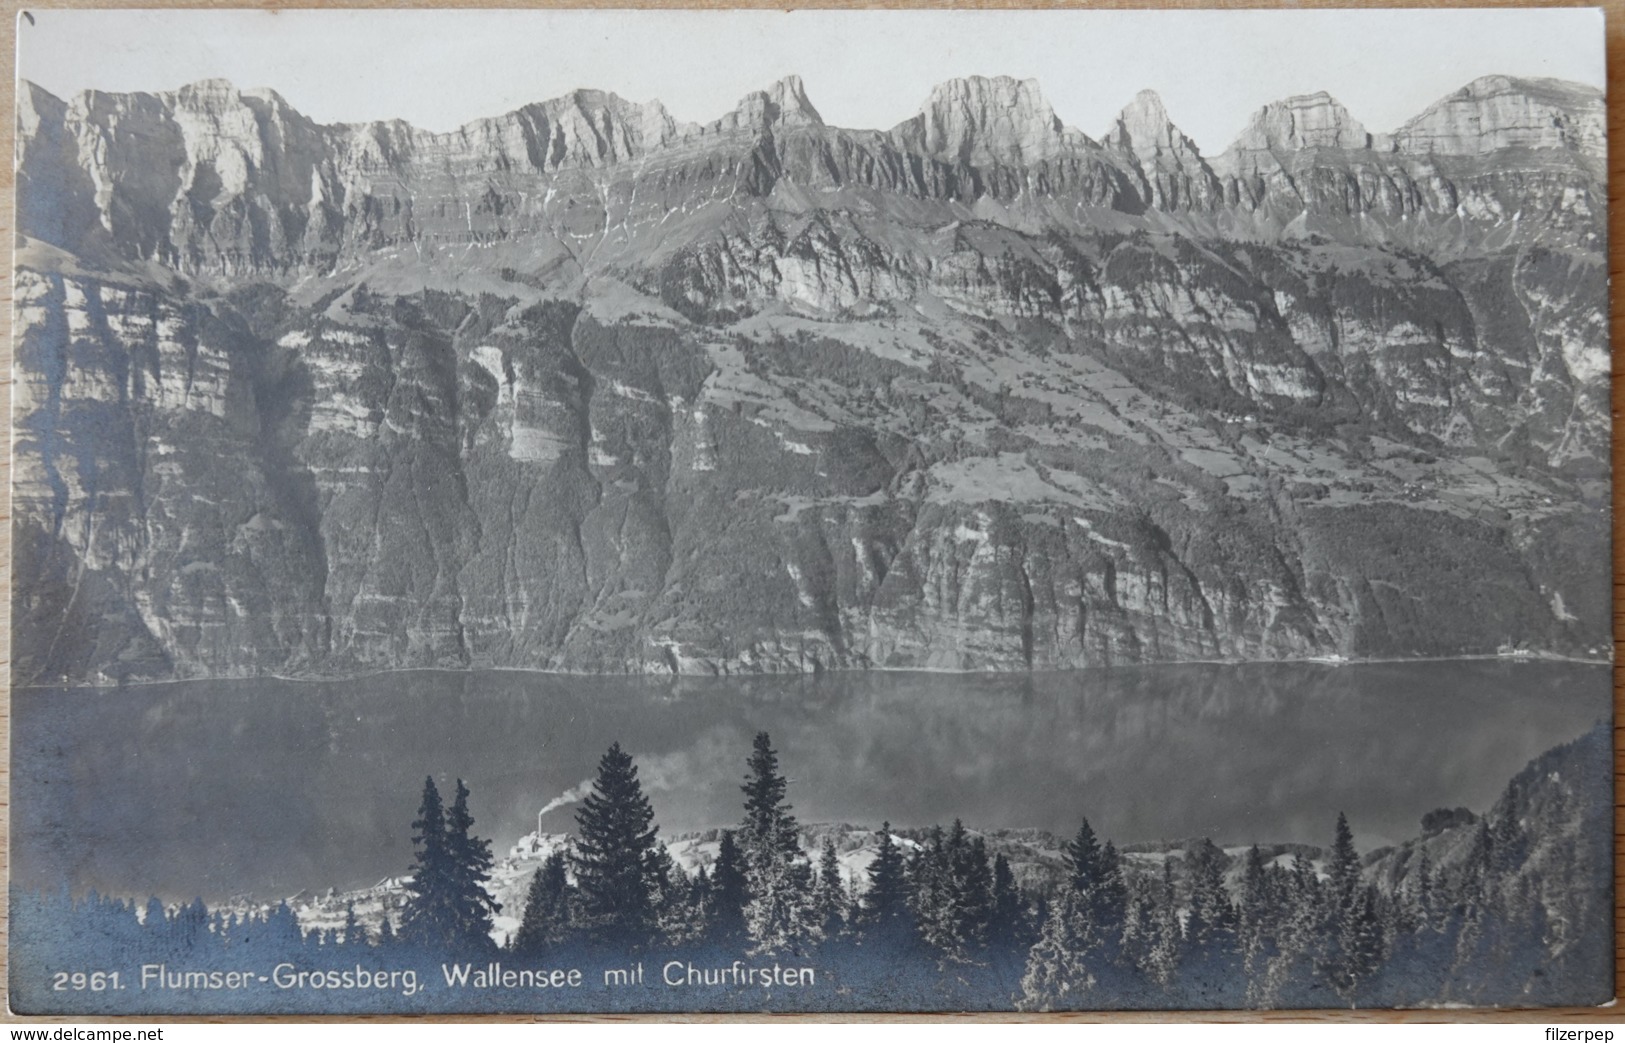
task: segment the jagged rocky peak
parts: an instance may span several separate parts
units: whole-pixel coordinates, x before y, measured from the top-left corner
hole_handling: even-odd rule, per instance
[[[1106,147],[1147,159],[1169,152],[1199,152],[1195,145],[1169,118],[1158,94],[1150,89],[1140,91],[1129,105],[1124,108],[1101,141]]]
[[[822,125],[823,119],[807,97],[801,78],[792,74],[776,82],[766,93],[775,111],[772,118],[781,125]]]
[[[267,87],[240,89],[230,80],[223,78],[210,78],[185,85],[166,95],[176,107],[203,109],[241,104],[244,99],[264,102],[279,108],[289,108],[284,99],[275,91]]]
[[[18,79],[16,126],[17,134],[16,147],[19,154],[31,143],[31,139],[39,132],[42,123],[54,125],[61,123],[67,111],[67,103],[49,92],[25,79]]]
[[[1002,76],[953,79],[935,87],[919,115],[895,129],[907,144],[930,154],[978,165],[1031,162],[1053,155],[1064,144],[1063,128],[1036,81]]]
[[[658,100],[637,104],[602,90],[577,90],[541,105],[548,135],[547,166],[579,164],[600,165],[631,159],[670,140],[677,132],[676,123]]]
[[[557,98],[527,106],[502,116],[477,120],[446,134],[416,133],[404,124],[372,124],[358,143],[364,152],[400,152],[397,142],[405,142],[419,158],[481,168],[552,170],[562,167],[601,167],[635,159],[677,137],[679,128],[660,102],[636,103],[603,90],[579,89]]]
[[[1247,127],[1231,146],[1234,151],[1277,150],[1294,151],[1313,148],[1362,149],[1373,147],[1373,138],[1344,106],[1323,90],[1312,94],[1295,96],[1266,105],[1255,114]]]
[[[775,128],[802,126],[823,126],[823,120],[807,96],[800,77],[795,74],[783,78],[764,90],[752,92],[741,99],[733,111],[707,127],[706,132],[750,131],[758,132]]]
[[[1123,110],[1102,139],[1103,147],[1123,157],[1140,175],[1142,196],[1154,206],[1162,210],[1210,209],[1222,202],[1222,186],[1195,143],[1170,121],[1159,96],[1153,91],[1145,89]]]
[[[1397,149],[1405,152],[1480,155],[1506,148],[1568,149],[1601,159],[1605,154],[1606,109],[1602,92],[1583,85],[1552,79],[1523,79],[1494,74],[1476,80],[1434,104],[1402,126],[1394,135]]]

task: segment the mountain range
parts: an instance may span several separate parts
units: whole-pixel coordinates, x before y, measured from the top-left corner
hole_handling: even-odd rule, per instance
[[[792,76],[707,124],[677,123],[663,107],[588,89],[439,134],[396,121],[318,126],[273,93],[209,80],[168,93],[54,95],[18,85],[13,677],[21,685],[455,666],[689,674],[877,667],[1007,671],[1168,660],[1602,653],[1608,639],[1608,346],[1603,95],[1577,83],[1487,76],[1438,101],[1391,133],[1372,133],[1326,93],[1265,105],[1228,149],[1210,158],[1142,91],[1097,138],[1064,125],[1033,81],[973,77],[939,85],[914,117],[886,131],[829,127]]]

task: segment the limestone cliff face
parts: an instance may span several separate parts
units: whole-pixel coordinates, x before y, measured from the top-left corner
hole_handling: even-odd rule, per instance
[[[1202,157],[1198,146],[1170,121],[1158,95],[1152,91],[1142,91],[1120,115],[1103,139],[1105,147],[1123,154],[1139,170],[1141,194],[1153,208],[1168,211],[1190,210],[1211,211],[1223,202],[1223,188],[1212,169]]]
[[[1602,92],[1561,81],[1490,76],[1476,80],[1436,103],[1401,127],[1392,138],[1396,152],[1480,156],[1506,149],[1552,150],[1575,152],[1599,161],[1606,159],[1606,112]]]
[[[1324,91],[1310,95],[1296,96],[1267,105],[1253,116],[1247,128],[1230,147],[1233,153],[1268,151],[1300,151],[1306,149],[1366,150],[1372,147],[1373,139],[1361,124],[1350,115],[1346,108]]]
[[[1070,144],[1081,144],[1080,135],[1068,135],[1035,81],[1000,77],[992,78],[974,77],[949,81],[935,88],[918,116],[897,128],[893,135],[917,152],[979,166],[1002,164],[1021,166],[1057,156]]]
[[[273,94],[210,81],[164,95],[82,95],[65,103],[25,84],[20,92],[15,501],[17,680],[28,683],[464,665],[639,672],[793,671],[832,668],[1040,669],[1164,659],[1487,653],[1504,646],[1583,652],[1606,641],[1609,589],[1594,567],[1607,542],[1608,357],[1596,98],[1567,84],[1480,80],[1382,139],[1323,94],[1268,106],[1231,150],[1209,161],[1147,91],[1096,141],[1061,124],[1034,84],[999,77],[943,84],[913,119],[887,132],[830,128],[792,76],[707,124],[677,124],[662,108],[588,90],[439,135],[395,123],[318,127]]]
[[[1372,135],[1334,99],[1324,93],[1287,99],[1259,110],[1241,136],[1214,163],[1228,202],[1266,227],[1318,233],[1341,239],[1378,237],[1435,256],[1445,252],[1475,253],[1517,240],[1598,246],[1604,234],[1596,219],[1604,202],[1594,191],[1602,159],[1602,103],[1600,93],[1575,84],[1488,76],[1439,101],[1391,135]],[[1521,228],[1515,214],[1539,214],[1539,220]]]

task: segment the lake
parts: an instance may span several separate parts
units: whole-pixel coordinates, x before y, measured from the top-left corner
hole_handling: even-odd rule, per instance
[[[634,755],[664,835],[737,822],[746,757],[756,730],[770,731],[801,820],[918,826],[961,818],[971,827],[1036,827],[1069,834],[1085,814],[1102,835],[1122,843],[1205,835],[1225,845],[1277,840],[1329,844],[1336,814],[1347,812],[1361,850],[1414,835],[1423,812],[1461,804],[1482,812],[1527,760],[1611,714],[1611,672],[1607,666],[1555,662],[1459,661],[1367,664],[1164,665],[1032,675],[849,673],[783,677],[657,680],[502,672],[409,672],[338,681],[204,681],[110,689],[23,689],[13,693],[13,881],[24,886],[205,899],[356,887],[405,870],[411,861],[410,827],[426,775],[434,776],[449,802],[453,778],[467,779],[478,834],[492,838],[498,853],[535,826],[538,809],[593,774],[599,756],[615,740]],[[572,806],[544,818],[549,832],[573,827]]]

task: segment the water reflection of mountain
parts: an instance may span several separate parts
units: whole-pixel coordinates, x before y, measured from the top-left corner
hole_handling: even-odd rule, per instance
[[[1086,813],[1103,833],[1126,841],[1209,835],[1224,843],[1323,841],[1328,823],[1340,809],[1371,845],[1415,835],[1420,815],[1437,806],[1485,807],[1529,758],[1576,735],[1608,712],[1608,671],[1569,663],[1472,663],[1189,665],[1043,675],[857,674],[663,682],[502,672],[393,674],[340,682],[203,682],[116,691],[26,691],[14,700],[16,873],[23,884],[48,879],[111,891],[170,889],[174,898],[366,885],[409,864],[408,824],[424,773],[469,780],[479,829],[503,848],[535,827],[538,807],[583,778],[611,740],[634,752],[667,835],[735,821],[745,754],[756,729],[771,731],[791,781],[790,797],[803,821],[934,823],[961,817],[976,827],[1033,827],[1065,833]],[[569,812],[560,810],[552,829],[569,829]]]

